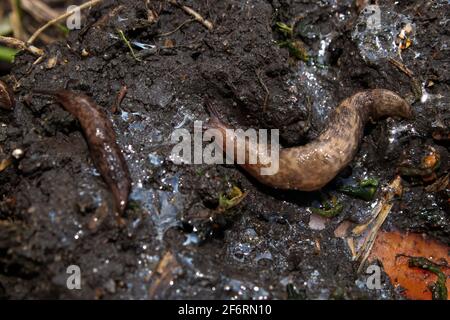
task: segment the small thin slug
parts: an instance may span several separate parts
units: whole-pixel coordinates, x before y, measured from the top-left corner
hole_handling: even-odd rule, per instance
[[[122,215],[127,205],[129,193],[131,189],[131,179],[127,164],[119,146],[117,145],[115,132],[110,121],[102,110],[90,97],[67,90],[58,90],[54,91],[42,90],[34,90],[34,92],[41,94],[50,95],[78,120],[80,124],[88,144],[91,156],[98,170],[112,192],[116,208]]]
[[[210,118],[207,127],[219,130],[223,138],[223,145],[219,146],[226,154],[226,145],[234,146],[234,156],[235,162],[239,143],[245,143],[245,150],[246,162],[240,166],[261,183],[275,188],[308,191],[319,190],[332,180],[336,175],[350,163],[356,154],[363,135],[364,126],[369,119],[376,120],[385,116],[395,116],[407,118],[412,118],[412,110],[409,104],[402,98],[393,92],[383,89],[374,89],[357,93],[341,102],[331,115],[325,128],[318,138],[303,146],[281,149],[279,155],[279,169],[274,175],[262,175],[260,169],[271,165],[270,163],[263,165],[259,162],[255,164],[248,164],[249,152],[258,152],[258,145],[254,146],[241,139],[236,139],[234,134],[227,134],[227,129],[231,129],[219,119],[217,112],[208,102],[207,106],[210,113]],[[270,146],[266,146],[264,150],[271,150]]]

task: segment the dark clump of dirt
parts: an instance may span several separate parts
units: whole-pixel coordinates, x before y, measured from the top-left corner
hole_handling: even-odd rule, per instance
[[[36,65],[34,57],[26,53],[19,54],[12,72],[4,79],[14,87],[17,104],[13,112],[0,110],[0,159],[6,159],[16,148],[24,151],[0,175],[0,297],[5,298],[222,298],[286,299],[288,285],[292,283],[305,299],[402,298],[383,274],[381,290],[369,290],[365,285],[366,274],[359,275],[345,241],[335,237],[334,231],[343,220],[361,223],[369,218],[372,203],[337,193],[337,186],[346,181],[374,177],[384,186],[392,180],[403,164],[413,168],[420,167],[425,152],[438,153],[440,164],[431,172],[404,175],[404,197],[397,201],[383,228],[427,233],[445,243],[449,243],[448,187],[429,187],[448,173],[448,86],[448,2],[442,1],[411,1],[395,5],[387,1],[380,1],[383,16],[386,20],[385,34],[400,30],[405,19],[414,24],[414,44],[402,52],[403,61],[415,74],[410,77],[389,61],[400,59],[387,40],[375,48],[360,45],[371,33],[357,29],[358,10],[351,1],[228,0],[218,1],[182,1],[215,24],[211,31],[168,1],[110,0],[91,10],[81,29],[70,32],[68,39],[48,46],[46,58]],[[239,128],[279,128],[281,141],[286,147],[305,143],[319,134],[331,110],[343,99],[360,90],[377,87],[393,90],[409,100],[415,111],[415,120],[384,120],[368,126],[360,150],[351,165],[321,193],[283,192],[261,186],[233,165],[176,165],[171,155],[173,130],[183,128],[192,132],[195,120],[207,120],[204,98],[212,100],[225,121]],[[65,87],[88,94],[103,108],[113,122],[118,141],[126,157],[133,181],[129,205],[124,217],[113,215],[111,194],[94,166],[78,122],[49,97],[33,94],[32,89],[59,89]],[[342,214],[326,221],[324,230],[313,230],[310,225],[311,207],[320,202],[324,192],[333,194],[345,205]],[[293,37],[301,42],[308,59],[300,62],[278,43],[284,38],[276,28],[277,21],[293,25]],[[223,212],[218,210],[219,200],[234,187],[248,193],[240,204]],[[67,269],[70,265],[78,265],[81,271],[81,290],[67,290]],[[114,101],[125,84],[127,93],[117,113],[112,112]],[[121,31],[130,42],[133,54],[122,37]],[[436,139],[436,131],[444,134],[444,138]]]

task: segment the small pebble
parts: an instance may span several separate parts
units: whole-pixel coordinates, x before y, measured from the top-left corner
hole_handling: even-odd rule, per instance
[[[14,151],[13,149],[12,155],[14,158],[18,160],[19,159],[23,157],[24,153],[25,152],[21,149],[15,149]]]

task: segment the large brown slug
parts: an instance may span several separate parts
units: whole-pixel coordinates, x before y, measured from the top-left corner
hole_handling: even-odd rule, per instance
[[[33,92],[54,96],[57,102],[61,104],[65,110],[72,114],[78,120],[80,124],[88,144],[91,156],[98,170],[112,192],[117,211],[122,214],[127,206],[128,198],[131,187],[131,180],[127,164],[119,146],[117,145],[115,132],[110,121],[106,115],[92,99],[85,95],[66,90],[49,91],[45,90],[36,90]]]
[[[413,117],[410,105],[403,99],[393,92],[382,89],[376,89],[359,92],[341,102],[329,119],[327,125],[318,138],[305,145],[280,150],[278,171],[272,175],[261,175],[261,168],[271,167],[271,163],[262,165],[258,160],[255,164],[243,163],[241,167],[263,184],[280,189],[290,189],[306,191],[312,191],[320,189],[333,179],[337,174],[351,162],[355,155],[363,135],[364,126],[369,119],[376,120],[385,116],[395,116],[407,118]],[[234,146],[234,156],[235,160],[238,153],[239,144],[245,143],[246,160],[249,154],[258,152],[258,145],[251,144],[241,139],[236,139],[234,135],[225,131],[230,128],[220,120],[215,110],[209,105],[211,115],[208,127],[219,130],[223,138],[223,145],[220,146],[222,150],[226,150],[226,145]],[[269,145],[263,150],[271,150]]]

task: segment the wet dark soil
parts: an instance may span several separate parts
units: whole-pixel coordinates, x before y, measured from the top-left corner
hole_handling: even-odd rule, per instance
[[[15,88],[17,105],[12,113],[0,109],[0,159],[4,159],[16,149],[24,150],[24,155],[0,174],[0,298],[116,298],[287,299],[287,284],[293,284],[305,299],[399,299],[400,288],[394,289],[383,275],[382,290],[368,290],[365,285],[366,274],[356,274],[357,267],[344,240],[334,237],[334,230],[344,219],[360,224],[369,218],[373,203],[352,198],[335,191],[342,181],[376,177],[383,186],[395,177],[400,162],[406,158],[414,165],[425,148],[433,147],[440,155],[440,165],[435,174],[438,179],[448,173],[448,140],[432,138],[435,131],[449,132],[449,5],[447,1],[380,2],[383,16],[391,29],[399,31],[404,16],[415,25],[414,44],[402,52],[403,63],[415,74],[411,78],[388,61],[399,57],[383,43],[369,55],[361,43],[364,32],[357,30],[358,12],[352,1],[237,0],[209,1],[182,1],[215,23],[212,32],[190,18],[184,11],[164,1],[107,1],[89,12],[81,30],[70,32],[68,39],[48,46],[46,59],[34,65],[35,57],[25,53],[18,57],[12,70],[4,79]],[[379,87],[396,91],[413,104],[415,120],[386,119],[368,126],[360,150],[351,165],[322,192],[336,195],[344,205],[343,213],[328,221],[322,231],[310,228],[311,207],[321,200],[321,193],[282,192],[262,186],[233,165],[175,165],[170,155],[173,144],[170,138],[176,128],[193,129],[193,121],[208,119],[203,104],[205,97],[210,98],[228,123],[241,128],[278,128],[284,146],[305,143],[318,135],[330,111],[344,98],[362,89]],[[59,89],[65,87],[90,95],[107,113],[114,125],[119,143],[126,157],[133,181],[130,203],[122,219],[114,214],[110,193],[94,166],[78,122],[49,97],[31,94],[33,89]],[[404,177],[404,196],[396,201],[383,229],[426,233],[446,244],[450,243],[448,187],[436,192],[426,191],[427,183],[417,177]],[[297,61],[276,43],[283,37],[275,30],[275,22],[296,23],[295,36],[320,63]],[[215,209],[220,195],[228,192],[234,185],[249,193],[238,206],[219,214]],[[70,264],[81,268],[81,290],[67,290],[67,270]],[[116,115],[110,111],[123,84],[129,90]],[[117,31],[122,30],[133,46],[138,59],[134,58]],[[49,64],[56,57],[56,65]]]

